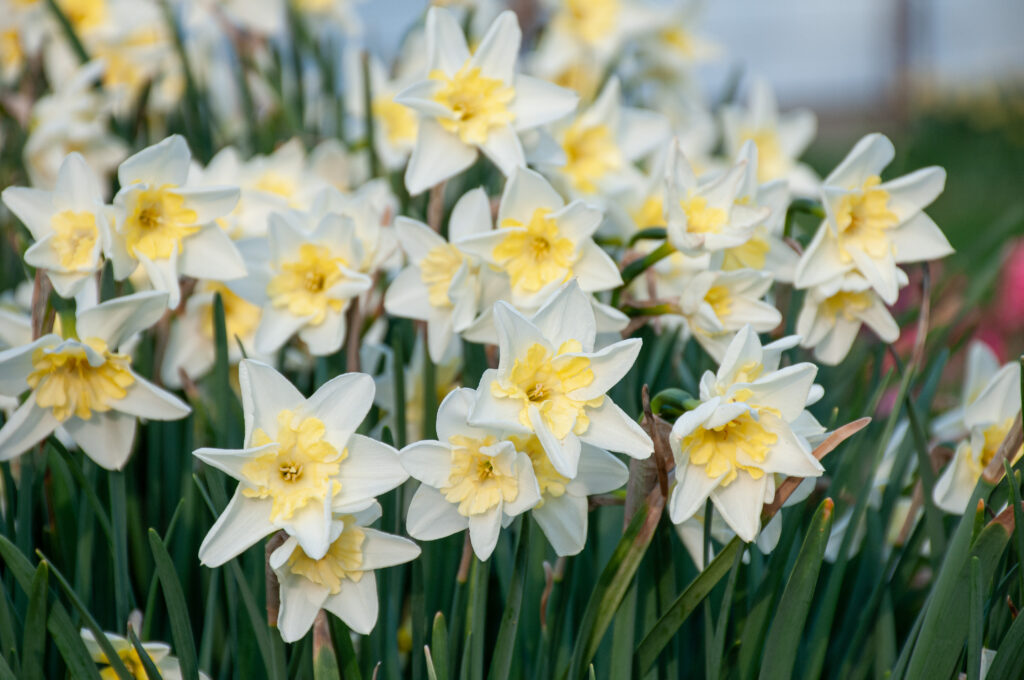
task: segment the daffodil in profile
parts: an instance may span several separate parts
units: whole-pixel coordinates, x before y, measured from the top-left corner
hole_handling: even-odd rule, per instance
[[[236,492],[203,541],[199,553],[200,561],[212,567],[221,565],[275,531],[283,529],[297,540],[305,555],[316,561],[324,557],[330,548],[333,515],[357,512],[370,507],[377,496],[399,486],[407,477],[393,448],[355,432],[372,404],[374,387],[372,377],[358,373],[343,374],[327,382],[307,400],[287,379],[265,363],[247,359],[240,363],[239,373],[245,428],[242,450],[202,448],[195,451],[195,456],[239,481]]]
[[[999,359],[991,347],[984,340],[974,339],[968,344],[967,353],[959,403],[933,418],[930,424],[930,433],[935,440],[948,442],[957,441],[967,436],[969,432],[964,420],[967,409],[982,395],[989,384],[1001,370],[1009,370],[1001,366]]]
[[[709,498],[730,528],[747,543],[753,541],[761,529],[760,518],[763,504],[771,501],[775,493],[775,474],[815,478],[823,473],[822,465],[813,457],[809,442],[801,432],[806,405],[816,398],[813,383],[817,370],[811,363],[798,363],[779,370],[776,350],[766,351],[755,332],[748,326],[740,330],[730,344],[716,373],[706,372],[700,382],[700,405],[682,415],[673,426],[670,441],[676,465],[674,486],[668,503],[671,520],[678,525],[698,512]]]
[[[369,526],[381,516],[380,504],[374,503],[368,509],[355,513],[335,516],[330,523],[329,547],[322,557],[314,559],[306,553],[296,537],[290,536],[270,555],[269,564],[276,574],[280,585],[280,606],[276,625],[284,642],[296,642],[310,630],[319,611],[326,610],[341,619],[353,632],[364,635],[369,634],[375,626],[379,606],[375,570],[408,562],[419,557],[420,548],[410,540],[374,529]]]
[[[23,453],[59,428],[100,466],[109,469],[121,469],[130,457],[138,417],[153,420],[177,420],[187,416],[191,409],[177,397],[154,385],[133,370],[131,357],[120,350],[130,337],[156,323],[165,311],[167,295],[163,292],[149,291],[113,299],[79,312],[74,323],[61,323],[62,336],[51,332],[28,344],[0,352],[0,394],[14,397],[30,389],[30,394],[0,430],[0,460],[9,460]]]
[[[67,156],[61,165],[53,191],[19,187],[10,187],[4,190],[2,196],[4,204],[21,220],[35,241],[26,251],[24,257],[26,264],[45,270],[57,293],[65,298],[76,297],[90,281],[94,283],[91,297],[95,298],[95,275],[103,265],[103,253],[110,240],[110,218],[97,177],[80,154],[72,153]]]
[[[141,266],[154,289],[168,291],[168,307],[177,307],[180,301],[179,275],[214,280],[236,279],[246,274],[245,264],[231,240],[215,221],[231,212],[238,201],[238,187],[209,187],[188,185],[191,155],[187,144],[182,136],[175,135],[143,150],[124,161],[117,170],[121,188],[114,199],[117,217],[109,255],[113,263],[115,279],[125,279]]]
[[[468,420],[477,400],[477,393],[468,387],[451,391],[439,407],[436,428],[439,440],[417,442],[404,448],[400,455],[401,463],[411,476],[421,482],[409,505],[406,524],[409,535],[418,540],[434,540],[468,529],[473,550],[479,559],[486,560],[494,551],[503,524],[540,503],[540,491],[529,456],[520,450],[498,429],[471,425]]]
[[[129,639],[109,632],[103,632],[105,637],[132,678],[145,680],[149,677],[142,657]],[[164,642],[142,642],[141,647],[150,660],[165,680],[182,680],[183,676],[178,659],[170,655],[171,647]],[[104,680],[116,680],[121,678],[111,665],[108,657],[90,629],[83,628],[80,633],[83,642],[93,661],[100,665],[99,676]],[[209,676],[200,671],[199,676],[200,680],[209,680]]]
[[[504,11],[494,21],[472,54],[456,18],[446,10],[431,6],[426,17],[426,47],[427,77],[407,87],[393,101],[415,110],[419,115],[417,138],[405,175],[405,183],[410,193],[417,194],[465,170],[483,153],[507,176],[517,167],[524,167],[527,160],[518,134],[564,117],[576,107],[577,98],[574,93],[542,80],[516,73],[516,64],[522,36],[515,13]]]
[[[653,450],[652,441],[642,428],[607,396],[607,391],[622,379],[636,360],[641,344],[639,338],[619,341],[595,352],[596,321],[587,296],[572,280],[528,319],[505,302],[495,304],[494,317],[498,333],[499,363],[497,369],[488,369],[481,378],[477,400],[468,420],[472,425],[500,429],[516,435],[536,435],[555,470],[570,479],[577,476],[582,443],[639,458],[646,458]]]
[[[532,170],[518,169],[507,182],[499,205],[496,229],[464,238],[460,243],[461,249],[474,255],[507,275],[511,302],[516,308],[535,309],[565,283],[575,278],[580,288],[587,292],[609,290],[622,282],[617,266],[592,238],[603,217],[602,211],[579,200],[566,204],[561,197],[542,176]]]
[[[953,514],[963,514],[966,510],[975,487],[982,473],[992,460],[1021,412],[1021,366],[1015,361],[1001,367],[973,399],[963,409],[963,424],[969,434],[957,447],[952,460],[935,483],[933,497],[936,507]],[[1016,451],[1009,451],[1008,458],[1011,464],[1015,463],[1024,452],[1024,446]]]
[[[808,288],[855,270],[867,280],[887,305],[897,300],[901,279],[898,264],[938,259],[954,252],[940,229],[924,211],[943,190],[946,174],[942,168],[933,166],[882,183],[880,173],[893,159],[895,152],[892,142],[883,135],[875,133],[863,137],[823,183],[821,192],[826,218],[802,257],[796,272],[795,285],[799,288]]]

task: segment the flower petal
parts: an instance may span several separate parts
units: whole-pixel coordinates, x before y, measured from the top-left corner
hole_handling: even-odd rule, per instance
[[[465,144],[454,134],[446,130],[433,119],[421,119],[417,140],[406,170],[405,177],[406,187],[411,195],[417,195],[468,168],[477,159],[477,148]]]
[[[417,558],[421,552],[420,547],[408,539],[369,528],[363,528],[365,538],[362,547],[363,556],[360,568],[365,571],[389,567],[409,562]],[[367,578],[372,575],[365,574],[363,578]]]
[[[749,475],[741,473],[734,481],[726,486],[719,486],[709,494],[715,507],[729,526],[744,541],[749,543],[755,540],[760,530],[760,516],[764,504],[765,488],[771,476],[765,475],[759,480],[752,479]]]
[[[220,566],[243,552],[278,528],[269,519],[272,500],[268,499],[254,499],[243,496],[240,485],[232,498],[204,539],[199,550],[199,559],[205,566],[212,567]]]
[[[653,453],[653,442],[643,429],[607,396],[598,408],[587,408],[586,412],[590,420],[588,428],[579,436],[583,441],[594,446],[621,453],[634,458],[645,459]]]
[[[497,543],[502,525],[502,515],[501,508],[499,504],[484,514],[469,516],[468,523],[471,544],[478,559],[485,561],[490,557]]]
[[[270,366],[262,362],[250,359],[243,359],[239,365],[239,379],[245,427],[244,443],[248,446],[255,428],[263,428],[272,439],[277,433],[277,419],[280,411],[296,409],[304,403],[304,397],[287,379]]]
[[[543,505],[533,509],[532,514],[558,556],[575,555],[582,551],[586,541],[588,524],[588,502],[586,498],[566,493],[558,497],[545,497]]]
[[[277,627],[283,641],[289,643],[298,641],[308,633],[330,593],[327,587],[313,582],[303,576],[292,574],[283,569],[277,573],[280,586],[280,602],[277,620]]]
[[[34,393],[29,395],[28,399],[9,417],[0,430],[0,461],[10,460],[22,454],[53,432],[58,427],[59,422],[53,415],[51,409],[45,409],[37,406]]]
[[[84,339],[95,338],[103,339],[112,350],[121,346],[129,337],[150,327],[158,321],[165,313],[168,302],[167,292],[157,291],[147,291],[113,299],[99,304],[78,314],[76,325],[78,336]]]
[[[451,469],[452,452],[450,447],[440,442],[427,440],[414,443],[402,449],[400,456],[401,463],[410,476],[425,484],[439,489],[447,485],[450,477]]]
[[[340,473],[342,487],[333,500],[336,507],[368,501],[401,485],[409,476],[400,462],[398,452],[392,447],[359,434],[353,434],[347,444],[348,456],[341,462]]]
[[[407,511],[406,529],[410,536],[419,540],[433,540],[443,538],[467,528],[469,519],[459,513],[455,504],[448,502],[439,490],[422,483],[414,494]]]
[[[192,410],[190,406],[171,393],[158,387],[144,378],[132,371],[135,382],[127,388],[125,398],[110,403],[111,407],[123,413],[152,420],[176,420],[186,417]]]
[[[61,424],[63,428],[88,457],[100,466],[108,470],[121,470],[130,458],[136,429],[136,420],[134,416],[114,411],[100,413],[94,412],[88,420],[73,417]]]
[[[374,627],[377,619],[379,606],[376,579],[373,573],[365,574],[358,582],[349,580],[344,581],[338,594],[329,596],[324,604],[324,608],[340,618],[352,631],[365,636],[370,633]]]

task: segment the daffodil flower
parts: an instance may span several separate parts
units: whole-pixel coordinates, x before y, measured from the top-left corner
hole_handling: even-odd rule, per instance
[[[0,460],[9,460],[23,453],[60,427],[96,464],[108,469],[122,469],[130,456],[138,417],[153,420],[176,420],[187,416],[191,410],[184,402],[138,375],[131,367],[131,357],[118,351],[132,335],[155,324],[165,312],[167,293],[152,291],[130,295],[104,302],[78,313],[73,329],[61,326],[66,338],[51,332],[28,344],[0,352],[0,394],[15,396],[30,388],[32,392],[0,430]]]
[[[1001,369],[999,359],[989,345],[984,341],[975,339],[970,342],[967,349],[966,363],[959,405],[933,418],[930,424],[930,431],[933,438],[939,441],[956,441],[968,436],[969,430],[964,422],[965,412],[978,398]]]
[[[513,434],[536,434],[555,469],[565,477],[576,478],[582,443],[644,459],[654,450],[651,438],[606,395],[607,391],[623,378],[635,361],[641,345],[640,339],[622,340],[595,353],[596,320],[586,295],[574,280],[564,287],[528,319],[505,302],[495,304],[494,315],[499,338],[499,368],[485,371],[480,382],[478,399],[469,418],[471,425],[501,429]]]
[[[110,219],[97,178],[81,155],[74,152],[66,157],[60,167],[54,191],[9,186],[2,194],[4,204],[23,222],[36,242],[26,250],[24,257],[26,264],[45,270],[57,293],[66,298],[74,297],[83,291],[87,283],[95,281],[95,275],[103,266],[102,252],[108,247],[110,236]]]
[[[369,634],[375,626],[379,606],[375,570],[408,562],[419,557],[420,548],[410,540],[369,528],[370,524],[381,516],[380,504],[375,503],[364,511],[335,517],[330,524],[330,545],[326,553],[318,559],[310,558],[295,536],[290,536],[270,555],[269,564],[276,574],[280,585],[280,606],[276,623],[284,642],[297,642],[308,632],[320,610],[325,610],[340,618],[353,632],[364,635]]]
[[[805,477],[821,476],[823,468],[812,454],[810,444],[794,425],[801,421],[806,405],[814,399],[813,383],[817,370],[813,364],[802,363],[775,370],[779,358],[772,352],[765,352],[756,333],[748,326],[740,330],[730,344],[716,373],[706,372],[700,383],[700,406],[682,415],[673,426],[670,441],[676,464],[675,474],[676,482],[669,500],[669,513],[673,522],[679,524],[693,516],[709,498],[728,525],[746,542],[753,542],[760,530],[760,517],[763,504],[771,501],[775,493],[775,474]]]
[[[398,94],[393,101],[418,111],[420,119],[416,142],[405,175],[405,183],[410,193],[417,194],[465,170],[476,160],[480,150],[507,176],[517,167],[525,167],[526,160],[519,133],[559,119],[575,109],[577,98],[574,93],[547,82],[516,73],[516,62],[522,37],[515,14],[509,10],[499,14],[471,55],[462,31],[452,13],[432,6],[426,16],[427,78],[413,84]]]
[[[251,240],[242,245],[249,265],[248,277],[230,283],[229,287],[241,297],[262,308],[260,322],[254,338],[256,352],[271,355],[296,334],[306,344],[311,354],[318,356],[330,354],[342,346],[346,333],[346,311],[352,299],[370,289],[371,279],[354,268],[363,256],[353,220],[331,213],[317,220],[310,213],[287,212],[270,214],[269,241]]]
[[[423,75],[418,66],[415,74],[400,71],[396,79],[389,78],[385,67],[378,58],[370,55],[367,69],[369,76],[370,114],[373,118],[373,144],[378,157],[385,167],[392,170],[400,169],[410,156],[417,140],[419,123],[416,110],[395,101],[395,96],[415,80],[421,80]],[[357,129],[360,134],[366,134],[363,129],[366,118],[364,89],[365,85],[363,67],[358,50],[352,50],[346,53],[346,104],[352,121],[361,125]]]
[[[295,537],[307,557],[317,560],[324,557],[330,548],[332,515],[362,511],[373,504],[375,497],[400,485],[407,477],[393,448],[355,432],[372,404],[374,387],[371,377],[358,373],[343,374],[327,382],[306,400],[288,380],[265,363],[247,359],[240,363],[239,372],[245,428],[242,450],[202,448],[193,452],[196,457],[240,481],[232,498],[207,535],[200,548],[199,559],[210,568],[221,565],[280,528]]]
[[[466,193],[454,206],[448,224],[449,242],[421,222],[404,217],[396,218],[395,228],[402,247],[409,259],[409,266],[402,270],[388,288],[384,300],[385,311],[394,316],[426,321],[429,351],[432,362],[439,363],[456,335],[465,330],[478,315],[481,289],[480,278],[480,260],[461,249],[461,242],[475,235],[491,231],[490,203],[485,191],[479,188]]]
[[[137,153],[122,163],[117,172],[121,188],[113,200],[118,212],[109,255],[113,263],[115,279],[126,279],[140,264],[155,289],[168,291],[168,307],[176,308],[180,301],[179,275],[211,280],[227,280],[242,277],[246,274],[245,264],[231,240],[214,221],[232,212],[238,200],[239,190],[234,187],[198,187],[188,185],[191,156],[186,141],[180,136],[174,135]]]
[[[623,106],[621,88],[618,78],[612,76],[593,104],[555,132],[556,139],[561,146],[565,160],[564,164],[543,167],[545,173],[554,178],[572,194],[594,197],[621,194],[640,178],[639,172],[634,163],[669,141],[671,134],[667,119],[659,113]]]
[[[336,215],[351,221],[354,227],[354,236],[361,257],[351,263],[351,268],[367,275],[373,275],[381,269],[400,266],[398,239],[390,225],[398,207],[387,180],[380,178],[366,182],[352,192],[342,192],[333,187],[324,188],[314,197],[310,215],[321,219],[329,215]]]
[[[843,276],[807,290],[797,321],[796,330],[804,347],[813,348],[815,358],[826,365],[837,365],[847,356],[862,326],[866,325],[885,343],[895,342],[900,336],[899,326],[878,294],[866,279],[856,272],[851,272]],[[906,275],[899,270],[901,285],[906,283]]]
[[[697,569],[701,571],[705,568],[704,558],[705,540],[705,519],[703,505],[695,514],[683,522],[675,525],[675,531]],[[781,512],[773,516],[756,537],[754,543],[762,554],[769,555],[776,546],[781,533],[781,522],[782,516]],[[710,535],[713,542],[710,545],[709,558],[713,559],[716,552],[715,543],[726,545],[737,535],[713,506],[712,510]],[[749,562],[749,554],[744,554],[742,559],[744,563]]]
[[[477,400],[477,392],[468,388],[459,388],[448,395],[439,407],[437,419],[438,441],[421,441],[405,447],[400,454],[401,463],[410,476],[421,482],[409,505],[406,524],[409,535],[418,540],[435,540],[468,528],[473,550],[480,560],[488,559],[496,545],[503,523],[529,510],[542,499],[529,455],[521,451],[498,429],[471,425],[469,419]]]
[[[109,632],[103,633],[132,678],[146,680],[148,677],[142,657],[130,640]],[[164,642],[142,642],[141,647],[165,680],[182,680],[183,677],[178,659],[170,655],[171,647]],[[80,634],[83,642],[93,661],[103,666],[99,669],[99,676],[104,680],[117,680],[121,678],[110,664],[110,661],[90,629],[82,628]],[[209,676],[200,671],[199,676],[200,680],[209,680]]]
[[[758,168],[758,180],[763,183],[781,179],[787,182],[791,191],[800,196],[813,196],[818,190],[820,180],[810,167],[798,160],[800,156],[812,142],[817,130],[817,121],[814,113],[806,109],[799,109],[783,114],[779,112],[774,92],[766,80],[758,78],[751,83],[745,107],[737,105],[727,105],[723,108],[722,121],[726,149],[730,156],[737,154],[747,141],[752,141],[756,144],[760,161]]]
[[[936,507],[953,514],[964,514],[977,482],[999,448],[1021,411],[1021,365],[1015,361],[1000,368],[971,402],[965,405],[963,412],[963,423],[969,434],[956,448],[953,459],[936,482],[933,497]],[[1008,455],[1011,464],[1017,461],[1024,452],[1024,447]]]
[[[747,243],[752,237],[756,228],[767,220],[772,211],[767,207],[752,205],[740,200],[749,160],[742,158],[729,169],[716,175],[704,174],[699,179],[679,146],[678,141],[674,141],[666,179],[665,214],[668,240],[676,249],[691,255],[737,248]]]
[[[599,209],[577,200],[566,205],[561,197],[542,176],[532,170],[518,169],[506,184],[498,210],[497,229],[465,238],[460,241],[460,249],[473,254],[507,274],[513,305],[518,308],[535,308],[561,286],[574,277],[583,291],[591,292],[611,289],[623,281],[613,260],[591,239],[604,217]]]
[[[886,304],[896,303],[900,284],[899,264],[937,259],[954,252],[937,225],[923,211],[943,190],[946,174],[941,167],[929,167],[883,183],[878,176],[894,157],[895,151],[892,142],[882,134],[874,133],[861,139],[848,155],[824,181],[820,192],[827,217],[802,257],[796,271],[795,284],[798,288],[808,288],[855,270],[867,280]]]

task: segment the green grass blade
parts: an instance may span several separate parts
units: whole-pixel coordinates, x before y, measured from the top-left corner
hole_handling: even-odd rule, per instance
[[[830,498],[826,498],[819,506],[814,515],[781,598],[772,624],[765,642],[765,652],[759,677],[763,680],[788,680],[792,675],[801,638],[810,608],[833,520],[834,504]]]
[[[1020,672],[1024,665],[1024,616],[1018,615],[1011,625],[998,648],[996,655],[986,675],[986,680],[1017,680],[1020,676]]]
[[[43,674],[44,655],[46,644],[46,631],[48,588],[48,570],[45,562],[40,562],[35,570],[29,590],[29,603],[25,618],[23,636],[21,660],[22,674],[25,680],[42,680]]]
[[[508,677],[511,667],[522,604],[524,585],[528,568],[530,529],[532,521],[528,516],[521,521],[522,528],[518,539],[514,569],[505,608],[494,649],[488,676],[489,680],[501,680]]]
[[[0,655],[0,680],[18,680],[18,676],[3,657],[4,656]]]
[[[180,663],[184,680],[199,680],[195,643],[183,589],[174,567],[174,564],[163,541],[155,530],[150,528],[148,532],[148,539],[155,563],[156,572],[161,584],[167,609],[176,652]]]
[[[142,664],[148,680],[162,680],[162,675],[147,652],[133,629],[129,626],[127,632],[129,639]]]
[[[109,471],[108,476],[114,545],[114,573],[115,607],[118,625],[123,625],[127,620],[132,600],[128,561],[127,512],[125,473],[121,471]]]
[[[725,661],[725,637],[727,633],[730,611],[734,603],[733,596],[739,570],[742,559],[742,551],[737,551],[730,570],[722,600],[718,617],[715,627],[712,645],[712,655],[707,658],[707,677],[713,679],[721,678],[721,670]]]
[[[448,635],[446,622],[443,613],[439,612],[434,617],[431,639],[431,654],[433,670],[439,680],[449,680],[450,676],[448,645]]]
[[[984,622],[984,585],[982,581],[980,559],[976,555],[970,559],[970,598],[967,667],[967,680],[980,680],[982,641]]]

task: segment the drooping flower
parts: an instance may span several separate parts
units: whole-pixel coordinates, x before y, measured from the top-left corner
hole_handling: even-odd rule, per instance
[[[238,278],[246,274],[245,263],[230,239],[214,221],[232,212],[240,194],[236,187],[204,187],[188,185],[191,156],[187,143],[181,136],[174,135],[137,153],[122,163],[117,172],[121,187],[114,199],[117,215],[110,253],[116,279],[128,278],[140,264],[153,288],[169,292],[168,305],[174,309],[180,302],[179,275],[220,281]]]
[[[284,642],[297,642],[310,630],[319,611],[323,609],[337,616],[353,631],[359,634],[369,634],[376,623],[379,605],[374,570],[408,562],[419,557],[420,548],[410,540],[382,532],[368,526],[381,516],[380,505],[375,503],[367,509],[357,513],[335,516],[330,525],[329,547],[324,555],[317,560],[309,556],[294,536],[289,537],[270,555],[269,564],[276,574],[280,585],[280,607],[276,624]]]
[[[469,419],[471,424],[501,429],[513,434],[536,434],[555,469],[566,477],[576,478],[582,443],[640,458],[648,457],[654,448],[649,436],[606,395],[607,391],[623,377],[635,361],[641,343],[639,339],[622,340],[595,353],[596,320],[586,294],[572,280],[528,319],[505,302],[495,304],[494,315],[499,337],[499,368],[486,370],[481,379],[478,398]]]
[[[193,455],[240,481],[232,498],[203,541],[199,553],[200,561],[212,567],[221,565],[280,528],[295,538],[307,557],[317,560],[325,556],[331,545],[332,515],[358,512],[372,506],[375,497],[396,487],[408,478],[393,448],[354,432],[372,406],[373,380],[363,373],[342,374],[321,386],[308,400],[283,376],[266,364],[248,359],[241,361],[239,371],[245,428],[242,450],[201,448]]]
[[[479,559],[486,561],[494,550],[503,522],[525,512],[540,502],[540,491],[529,456],[516,448],[500,429],[470,425],[469,419],[477,400],[477,392],[468,388],[459,388],[448,395],[438,410],[437,429],[439,440],[415,442],[402,450],[400,460],[408,474],[421,482],[409,506],[406,525],[411,537],[421,540],[435,540],[468,528],[472,546]]]
[[[57,293],[65,298],[76,297],[103,266],[102,252],[108,247],[110,236],[110,218],[97,177],[80,154],[72,153],[65,158],[59,170],[54,191],[10,186],[2,192],[3,202],[23,223],[36,241],[24,254],[25,263],[45,270]]]
[[[931,436],[940,441],[957,441],[969,435],[969,430],[964,421],[966,411],[981,395],[1001,369],[998,357],[986,342],[975,339],[970,342],[967,349],[966,363],[962,385],[960,401],[957,406],[933,418],[930,424]]]
[[[410,193],[417,194],[457,174],[471,165],[482,151],[506,176],[526,163],[519,133],[561,118],[576,108],[576,94],[545,81],[517,74],[516,63],[522,36],[515,14],[509,10],[499,14],[472,55],[461,29],[451,12],[432,6],[426,14],[427,78],[411,85],[397,95],[393,101],[416,110],[420,118],[416,144],[405,174],[405,183]]]
[[[739,331],[728,347],[717,373],[706,372],[700,383],[700,406],[682,415],[673,426],[670,441],[676,464],[676,482],[669,500],[669,513],[673,522],[679,524],[693,516],[709,498],[728,525],[745,541],[752,542],[759,532],[762,506],[775,496],[775,473],[803,477],[819,477],[824,469],[812,454],[810,444],[800,431],[806,405],[816,396],[812,388],[817,369],[813,364],[800,363],[779,370],[777,351],[767,352],[754,331],[748,326]]]
[[[874,133],[861,139],[848,155],[824,181],[820,192],[827,217],[802,257],[796,271],[795,284],[800,289],[822,284],[855,269],[867,280],[886,304],[895,304],[900,284],[899,264],[937,259],[954,252],[937,225],[922,211],[943,191],[946,171],[939,167],[929,167],[883,183],[879,176],[895,155],[893,143],[882,134]]]
[[[104,635],[129,673],[130,677],[145,680],[149,677],[142,658],[130,640],[109,632],[104,632]],[[165,680],[182,680],[183,677],[178,659],[170,655],[171,647],[164,642],[142,642],[141,647]],[[84,628],[79,631],[83,642],[93,661],[103,666],[99,669],[99,676],[104,680],[118,680],[120,677],[110,664],[108,657],[90,629]],[[210,680],[208,675],[200,671],[198,676],[202,680]]]
[[[22,454],[60,427],[98,465],[108,469],[120,469],[128,461],[135,435],[137,418],[156,420],[177,420],[189,414],[191,409],[177,397],[155,386],[131,369],[131,356],[118,351],[130,337],[156,323],[164,313],[167,293],[151,291],[109,300],[78,313],[72,328],[61,325],[66,338],[51,332],[30,343],[0,353],[0,394],[15,396],[31,388],[31,393],[0,430],[0,459],[8,460]]]

